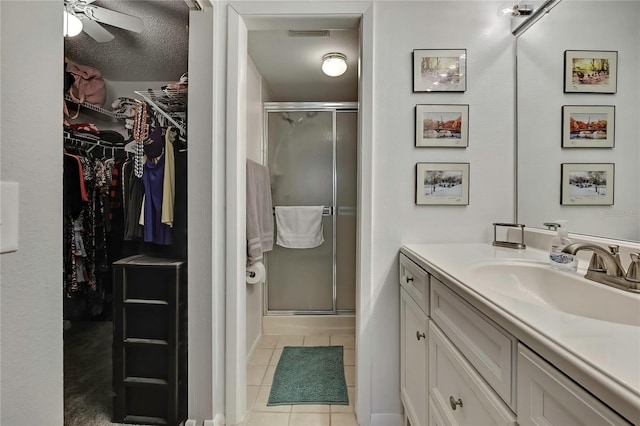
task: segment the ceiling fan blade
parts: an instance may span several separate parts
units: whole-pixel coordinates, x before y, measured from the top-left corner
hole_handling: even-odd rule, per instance
[[[119,12],[114,11],[97,6],[87,5],[84,9],[84,13],[90,18],[98,22],[121,28],[138,33],[144,29],[144,23],[140,18]]]
[[[100,25],[100,24],[93,20],[80,14],[78,16],[81,20],[83,24],[83,31],[96,41],[99,42],[106,42],[110,41],[115,38],[111,33]]]

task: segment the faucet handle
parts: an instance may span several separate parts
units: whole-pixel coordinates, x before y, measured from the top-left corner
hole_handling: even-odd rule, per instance
[[[640,282],[640,253],[630,253],[631,261],[627,273],[625,277],[628,281],[636,282]]]
[[[590,262],[588,268],[588,270],[592,271],[601,272],[606,272],[606,267],[602,258],[599,254],[595,253],[591,256]]]

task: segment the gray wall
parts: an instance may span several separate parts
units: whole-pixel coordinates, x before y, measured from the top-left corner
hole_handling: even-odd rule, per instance
[[[0,348],[0,423],[4,425],[63,425],[62,270],[62,120],[63,37],[48,37],[62,32],[62,21],[50,17],[62,15],[62,1],[1,1],[0,6],[2,64],[0,146],[1,167],[0,176],[3,181],[19,182],[19,251],[0,255]]]

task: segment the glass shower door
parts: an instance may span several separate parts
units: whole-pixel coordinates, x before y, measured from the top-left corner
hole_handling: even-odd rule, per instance
[[[267,112],[268,142],[268,167],[271,173],[272,199],[274,206],[326,206],[332,213],[334,204],[335,168],[333,111]],[[268,310],[281,311],[330,312],[334,310],[334,260],[333,215],[323,215],[323,231],[324,243],[317,247],[308,249],[290,249],[274,244],[274,249],[268,253],[267,278],[268,285],[267,300]]]

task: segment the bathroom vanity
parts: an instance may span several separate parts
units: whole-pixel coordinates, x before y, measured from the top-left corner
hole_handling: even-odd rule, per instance
[[[640,295],[615,289],[583,279],[585,265],[581,264],[576,274],[551,270],[547,265],[548,252],[530,248],[519,250],[495,247],[489,244],[412,244],[401,247],[399,258],[399,275],[401,298],[401,398],[405,411],[405,426],[458,424],[463,425],[573,425],[578,424],[617,425],[640,424]]]

